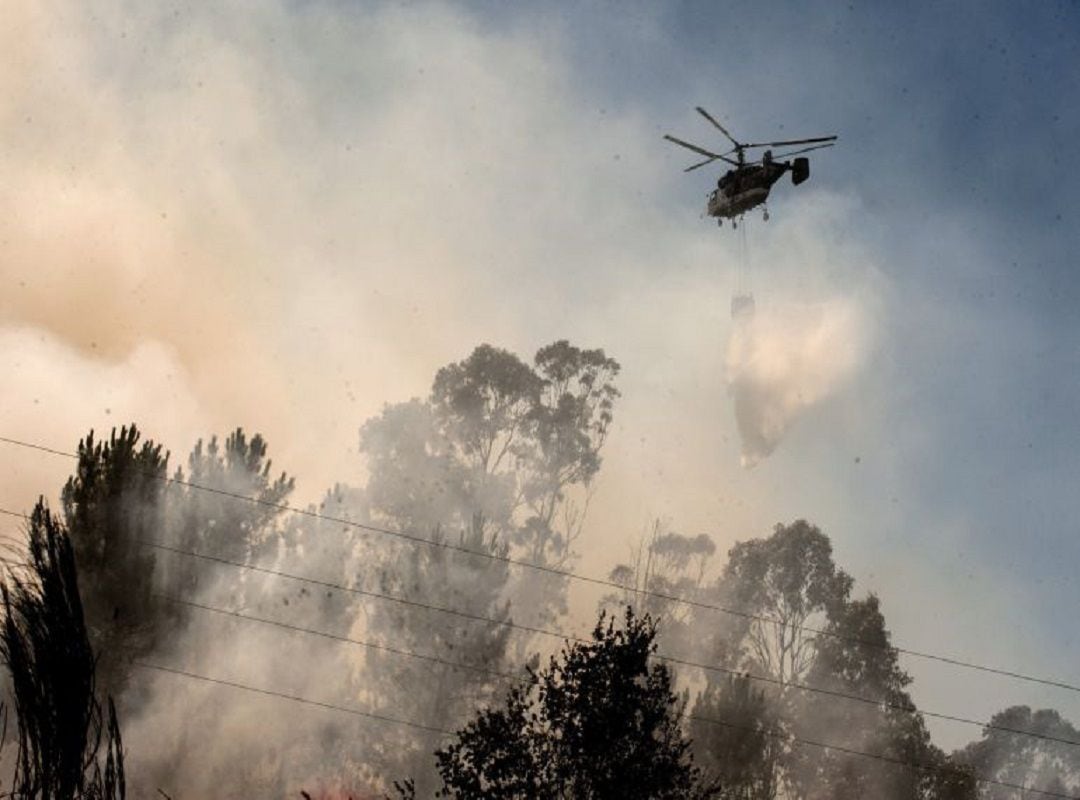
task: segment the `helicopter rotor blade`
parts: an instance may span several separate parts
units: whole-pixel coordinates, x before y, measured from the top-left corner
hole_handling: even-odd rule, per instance
[[[722,155],[717,155],[695,164],[685,169],[684,172],[692,171],[718,160],[723,161],[735,167],[741,166],[737,162]]]
[[[823,142],[832,142],[837,140],[838,136],[826,136],[828,137],[807,138],[809,139],[781,141],[760,143],[755,143],[744,145],[745,148],[776,147],[799,145],[800,144],[811,144]]]
[[[689,172],[712,163],[718,159],[710,157],[710,158],[704,160],[691,166],[684,169],[684,172]]]
[[[718,129],[737,147],[741,144],[719,123],[719,122],[704,109],[697,105],[696,110],[705,118]]]
[[[808,152],[815,150],[822,149],[834,146],[835,143],[829,142],[831,143],[821,144],[786,153],[773,155],[773,160],[781,160],[796,155]]]
[[[719,154],[715,153],[672,136],[665,134],[663,138],[699,154],[713,159],[724,158]]]

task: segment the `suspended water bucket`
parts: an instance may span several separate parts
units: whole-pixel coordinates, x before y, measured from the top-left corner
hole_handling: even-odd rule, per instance
[[[755,302],[752,294],[733,294],[731,301],[731,318],[737,321],[744,320],[748,320],[754,316],[755,310]]]

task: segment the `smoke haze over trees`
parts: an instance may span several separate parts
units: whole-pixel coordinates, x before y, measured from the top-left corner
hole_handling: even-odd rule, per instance
[[[1080,739],[1080,734],[1057,711],[1005,708],[972,744],[949,755],[936,745],[914,703],[878,597],[863,591],[835,559],[829,536],[805,519],[778,525],[768,537],[739,541],[722,557],[712,536],[680,533],[660,521],[637,540],[628,562],[611,555],[608,579],[591,601],[604,616],[588,642],[570,640],[558,653],[558,634],[573,635],[570,595],[594,484],[602,475],[602,451],[617,408],[619,364],[603,352],[559,341],[540,349],[531,362],[488,344],[436,372],[429,396],[392,403],[359,427],[357,440],[367,473],[327,488],[319,505],[287,510],[297,481],[272,463],[270,443],[241,429],[196,443],[183,467],[171,471],[168,451],[133,425],[81,439],[58,519],[39,505],[27,525],[34,580],[8,577],[5,650],[21,738],[16,783],[42,763],[70,764],[56,781],[115,784],[120,763],[133,796],[216,797],[318,795],[318,786],[374,798],[407,781],[416,796],[489,797],[707,797],[747,800],[850,798],[955,800],[1007,798],[1004,787],[975,781],[975,776],[1064,794],[1080,792],[1078,749],[1051,739]],[[52,698],[70,705],[84,737],[62,744],[76,761],[53,760],[48,730],[39,733],[32,708]],[[49,663],[79,662],[61,669],[90,678],[68,699],[43,660],[60,641],[66,643]],[[106,746],[101,761],[90,743],[101,732]]]

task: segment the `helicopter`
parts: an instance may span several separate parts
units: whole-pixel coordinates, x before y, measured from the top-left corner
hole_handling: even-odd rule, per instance
[[[717,186],[708,196],[706,214],[716,218],[722,227],[724,217],[731,219],[733,226],[737,226],[737,219],[750,209],[765,203],[772,187],[787,171],[791,171],[793,184],[799,185],[809,178],[809,159],[801,156],[790,161],[782,160],[815,150],[833,146],[838,137],[832,136],[762,143],[744,143],[737,140],[706,110],[699,106],[695,109],[732,143],[733,148],[725,153],[713,152],[670,135],[664,135],[665,139],[706,157],[704,161],[692,165],[683,171],[689,172],[719,160],[734,167],[719,178]],[[786,147],[806,144],[812,146],[774,156],[772,149],[766,149],[761,158],[753,161],[746,161],[746,151],[759,148]],[[769,216],[766,208],[762,217],[767,221]],[[734,152],[736,159],[729,157]]]

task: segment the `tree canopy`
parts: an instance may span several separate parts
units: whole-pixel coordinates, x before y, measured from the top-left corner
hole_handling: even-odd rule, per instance
[[[495,800],[542,800],[620,798],[628,800],[667,800],[718,797],[717,788],[706,785],[692,758],[689,742],[682,730],[682,704],[672,690],[672,676],[666,665],[649,661],[655,650],[656,625],[647,617],[638,618],[628,608],[622,625],[602,615],[588,643],[570,643],[541,670],[529,670],[526,680],[510,689],[502,706],[481,712],[445,747],[436,752],[442,784],[438,797]]]
[[[931,744],[929,732],[906,690],[912,679],[901,669],[876,595],[852,599],[853,580],[833,560],[831,541],[821,530],[802,519],[787,525],[777,525],[770,537],[736,543],[713,591],[713,599],[725,607],[739,609],[740,615],[700,614],[694,621],[695,630],[712,642],[710,658],[726,669],[745,670],[745,676],[734,680],[730,673],[706,671],[706,686],[694,706],[695,717],[740,719],[746,737],[694,727],[696,751],[704,768],[727,779],[727,786],[739,800],[768,800],[781,795],[804,800],[874,797],[968,800],[976,795],[970,771]],[[838,749],[799,746],[799,740],[827,742]],[[858,751],[881,757],[876,759],[857,755]]]
[[[994,714],[981,738],[955,753],[957,760],[968,765],[977,773],[992,779],[1043,791],[1075,796],[1080,793],[1080,748],[1067,742],[1080,742],[1080,731],[1053,709],[1035,710],[1027,706],[1012,706]],[[986,800],[1001,800],[1015,796],[1015,790],[989,784],[982,793]],[[1029,731],[1036,736],[1019,735],[1010,731]]]
[[[119,697],[127,684],[130,659],[143,656],[158,646],[168,631],[173,611],[154,595],[156,556],[144,543],[157,540],[165,526],[164,502],[168,456],[157,443],[143,439],[135,425],[114,429],[107,441],[96,440],[92,430],[79,444],[76,470],[64,486],[61,496],[64,520],[79,566],[80,581],[90,642],[99,655],[98,680],[107,691]]]

